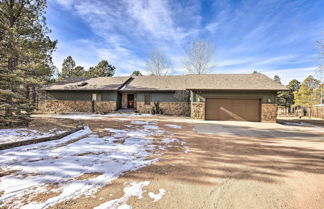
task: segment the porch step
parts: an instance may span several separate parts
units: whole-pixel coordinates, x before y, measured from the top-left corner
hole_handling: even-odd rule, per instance
[[[135,109],[133,108],[128,108],[126,109],[119,109],[115,112],[120,113],[135,113]]]

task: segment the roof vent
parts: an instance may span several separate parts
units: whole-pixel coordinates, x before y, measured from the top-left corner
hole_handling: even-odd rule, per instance
[[[83,82],[76,85],[80,87],[87,85],[89,83],[85,82]]]

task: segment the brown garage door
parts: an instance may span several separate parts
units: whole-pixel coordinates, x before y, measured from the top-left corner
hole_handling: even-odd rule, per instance
[[[258,99],[216,99],[212,98],[214,99],[206,99],[206,120],[225,120],[246,121],[260,121],[260,100]]]

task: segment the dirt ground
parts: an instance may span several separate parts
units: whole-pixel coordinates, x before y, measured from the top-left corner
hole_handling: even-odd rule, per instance
[[[31,129],[40,131],[41,133],[43,132],[45,133],[53,129],[55,129],[58,131],[64,131],[76,128],[79,125],[81,125],[80,121],[72,120],[73,119],[54,118],[38,117],[34,117],[28,125],[27,128],[29,128]],[[26,128],[26,127],[14,127],[17,128]]]
[[[279,136],[273,137],[240,136],[197,133],[194,123],[183,123],[164,120],[159,120],[158,125],[163,129],[174,133],[176,138],[186,141],[191,151],[186,153],[180,145],[171,147],[161,156],[159,161],[151,165],[132,172],[128,172],[100,190],[92,196],[83,197],[63,202],[50,208],[57,209],[65,208],[74,209],[90,209],[110,200],[120,198],[124,194],[123,190],[126,182],[134,181],[139,182],[150,180],[150,184],[143,189],[157,193],[162,188],[166,190],[166,194],[158,201],[154,203],[145,191],[142,199],[131,197],[126,203],[134,208],[144,208],[163,209],[167,208],[184,209],[214,208],[225,209],[275,209],[279,208],[290,209],[324,209],[324,133],[316,133],[316,137],[283,138]],[[112,127],[121,128],[128,122],[115,118],[107,118],[103,120],[88,120],[84,121],[95,133],[99,134],[102,128]],[[174,124],[182,126],[181,130],[165,126],[165,124]],[[153,120],[144,117],[135,120]],[[297,131],[303,133],[303,128],[299,126]],[[92,178],[90,174],[85,178]],[[318,139],[323,135],[323,140]]]

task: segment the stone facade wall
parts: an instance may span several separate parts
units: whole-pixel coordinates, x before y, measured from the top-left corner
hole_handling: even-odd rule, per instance
[[[204,120],[205,118],[205,103],[203,102],[192,102],[191,105],[191,118],[193,119],[197,119]]]
[[[160,109],[161,107],[164,111],[164,114],[169,115],[184,115],[189,116],[190,114],[190,103],[186,102],[160,102]],[[150,105],[144,105],[144,102],[138,101],[137,102],[136,110],[141,113],[151,113],[151,111],[154,106],[154,102],[151,102]]]
[[[43,111],[44,112],[92,112],[92,103],[91,101],[73,100],[43,100],[45,101],[41,101],[38,106],[39,110]]]
[[[103,113],[107,113],[116,111],[117,107],[116,106],[116,102],[114,101],[96,101],[95,104],[95,112]]]
[[[277,105],[275,104],[261,104],[261,122],[276,122],[277,114]]]
[[[40,110],[44,112],[53,112],[51,113],[60,112],[64,113],[73,112],[92,112],[93,110],[93,105],[92,101],[72,100],[44,100],[39,103],[38,108]],[[94,106],[95,112],[100,112],[104,113],[109,112],[114,112],[116,109],[116,102],[114,101],[95,101]]]

